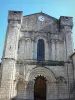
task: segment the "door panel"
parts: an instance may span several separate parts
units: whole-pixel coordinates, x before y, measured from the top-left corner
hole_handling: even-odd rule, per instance
[[[46,81],[44,77],[38,77],[37,79],[36,77],[34,88],[34,100],[46,100]]]

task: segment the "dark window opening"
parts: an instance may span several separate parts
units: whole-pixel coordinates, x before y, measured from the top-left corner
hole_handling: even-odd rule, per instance
[[[68,17],[66,17],[66,20],[68,20]]]
[[[38,41],[37,48],[37,60],[39,61],[43,61],[45,57],[45,49],[44,40],[43,39],[39,39]]]

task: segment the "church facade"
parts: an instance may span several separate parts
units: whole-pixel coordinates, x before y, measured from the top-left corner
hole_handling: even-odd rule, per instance
[[[74,97],[74,91],[75,68],[75,55],[73,47],[72,32],[73,22],[73,18],[71,17],[65,16],[60,16],[59,20],[46,14],[42,12],[28,15],[24,16],[22,15],[23,11],[9,11],[8,16],[8,23],[6,35],[4,48],[3,53],[0,70],[0,100],[72,100]]]

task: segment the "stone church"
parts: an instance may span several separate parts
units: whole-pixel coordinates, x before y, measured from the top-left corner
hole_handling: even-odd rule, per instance
[[[58,19],[46,14],[42,12],[32,14],[24,16],[22,11],[9,11],[8,14],[8,23],[3,53],[2,59],[0,67],[0,100],[73,100],[75,97],[75,52],[74,52],[72,36],[73,19],[72,17],[64,16],[60,16],[60,18]]]

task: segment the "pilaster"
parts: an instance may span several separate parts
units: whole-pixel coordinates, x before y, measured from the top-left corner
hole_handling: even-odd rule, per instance
[[[2,73],[1,87],[0,90],[0,100],[10,100],[14,95],[14,83],[16,68],[15,69],[16,64],[17,54],[18,45],[18,41],[20,29],[22,18],[22,12],[20,11],[9,11],[8,18],[8,25],[7,30],[5,43],[3,55],[2,60],[2,70],[3,68]]]

